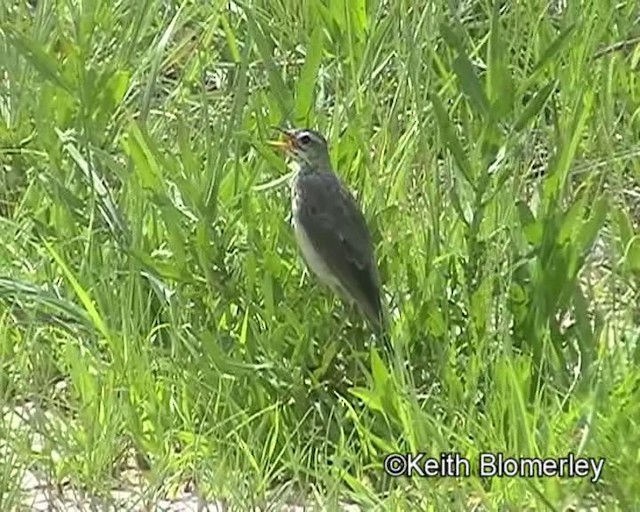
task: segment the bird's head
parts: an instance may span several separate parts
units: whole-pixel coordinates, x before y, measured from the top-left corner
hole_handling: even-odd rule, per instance
[[[278,141],[270,141],[269,144],[280,149],[284,150],[300,164],[305,164],[323,169],[330,168],[330,161],[327,141],[319,132],[309,129],[297,129],[285,130],[277,128],[284,136],[284,140]]]

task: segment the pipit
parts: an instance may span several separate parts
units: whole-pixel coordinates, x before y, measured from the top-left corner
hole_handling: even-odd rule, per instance
[[[371,328],[379,334],[385,334],[386,329],[385,314],[382,306],[379,274],[369,230],[366,221],[353,196],[334,172],[331,163],[326,139],[319,132],[309,129],[280,130],[284,135],[284,141],[269,141],[270,145],[283,149],[293,158],[296,167],[291,183],[292,222],[297,243],[308,266],[319,279],[349,304],[355,304],[363,314]]]

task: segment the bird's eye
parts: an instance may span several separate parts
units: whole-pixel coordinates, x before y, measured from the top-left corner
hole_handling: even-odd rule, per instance
[[[306,145],[307,144],[311,141],[311,137],[307,134],[304,134],[300,136],[299,140],[302,144]]]

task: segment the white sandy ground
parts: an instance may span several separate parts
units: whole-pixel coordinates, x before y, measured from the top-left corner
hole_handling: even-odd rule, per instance
[[[19,407],[2,407],[0,418],[0,506],[3,512],[45,511],[50,512],[201,512],[226,512],[230,510],[250,510],[254,512],[297,512],[325,510],[320,503],[290,504],[282,497],[263,507],[245,508],[229,507],[224,500],[206,499],[196,491],[187,487],[172,498],[153,498],[154,490],[145,492],[142,484],[135,486],[134,480],[142,482],[141,471],[134,468],[126,471],[127,475],[119,488],[111,490],[106,497],[90,496],[80,490],[48,479],[45,474],[32,468],[24,468],[24,456],[19,456],[11,446],[28,440],[33,454],[33,468],[45,455],[45,443],[41,434],[37,432],[45,422],[60,422],[49,413],[44,412],[32,402]],[[1,494],[7,490],[2,488],[2,481],[10,477],[20,479],[19,497],[14,497],[9,501],[21,504],[11,509],[4,509],[8,496]],[[578,512],[596,512],[598,507],[576,505],[563,509]],[[478,500],[469,499],[468,511],[482,512],[486,510]],[[359,512],[364,510],[354,504],[340,504],[339,511],[348,512]],[[16,432],[13,442],[6,439],[6,432]],[[54,460],[60,456],[53,451],[50,456]],[[132,472],[137,472],[139,478],[132,477]],[[14,468],[8,468],[13,462]],[[305,500],[294,500],[298,503]]]
[[[47,427],[42,428],[46,422],[50,426],[61,421],[32,402],[18,407],[2,407],[0,417],[0,478],[0,505],[7,502],[20,503],[14,511],[81,512],[89,511],[182,512],[221,512],[238,508],[227,506],[223,500],[209,500],[199,495],[198,491],[187,488],[172,498],[152,498],[153,491],[145,492],[142,485],[136,486],[133,481],[143,481],[141,477],[136,478],[131,472],[136,472],[140,475],[141,471],[134,468],[126,470],[127,475],[120,488],[111,490],[106,498],[90,496],[80,490],[53,481],[42,472],[35,469],[38,461],[47,456],[54,459],[61,457],[54,451],[46,455],[44,438],[38,431],[46,431]],[[301,512],[311,510],[323,510],[318,503],[304,506],[288,504],[281,498],[276,503],[252,510],[259,511]],[[8,477],[20,479],[19,497],[10,498],[7,494],[7,489],[2,489],[2,480]],[[24,453],[25,441],[30,444],[33,457],[32,468],[25,468],[24,455],[18,455],[12,445],[22,445],[21,452]],[[360,508],[354,505],[345,504],[339,508],[346,512],[360,512]],[[12,440],[7,439],[7,432],[16,433]],[[3,512],[12,512],[1,505]]]

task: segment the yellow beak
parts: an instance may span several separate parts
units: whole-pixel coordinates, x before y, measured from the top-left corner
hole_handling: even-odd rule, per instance
[[[289,149],[291,146],[291,141],[289,140],[286,140],[282,141],[267,141],[267,144],[273,147],[278,149],[285,150]]]
[[[272,127],[282,133],[286,139],[277,141],[273,140],[267,141],[267,144],[277,149],[287,151],[292,149],[294,139],[290,132],[287,130],[282,129],[278,127]]]

